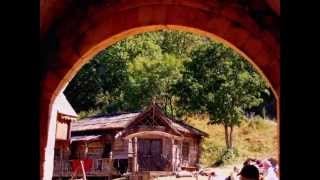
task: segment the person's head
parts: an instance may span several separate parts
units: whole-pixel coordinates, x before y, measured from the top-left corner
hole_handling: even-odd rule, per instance
[[[241,172],[237,175],[240,175],[240,180],[259,180],[259,176],[260,177],[258,168],[253,165],[248,165],[244,166],[241,170]]]
[[[262,161],[260,160],[256,160],[256,164],[259,165],[260,165]]]
[[[272,168],[272,165],[270,161],[266,160],[262,162],[263,168],[264,170],[268,170],[271,166]]]
[[[271,166],[276,167],[278,165],[278,161],[274,158],[269,158],[268,161],[273,165]]]
[[[252,165],[253,161],[253,159],[252,158],[248,158],[243,164],[243,166]]]

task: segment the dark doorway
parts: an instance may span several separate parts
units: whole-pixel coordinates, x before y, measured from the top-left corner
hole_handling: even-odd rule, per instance
[[[104,147],[103,154],[103,158],[110,158],[110,154],[112,150],[112,148],[111,143],[106,143]]]
[[[117,170],[119,174],[123,174],[127,172],[128,168],[128,159],[115,159],[113,162],[113,167]]]

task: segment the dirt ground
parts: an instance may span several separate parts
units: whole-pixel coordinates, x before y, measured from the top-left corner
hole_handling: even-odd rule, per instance
[[[230,175],[233,170],[234,167],[238,167],[236,168],[240,169],[242,168],[242,164],[238,164],[234,165],[230,165],[216,168],[209,168],[211,169],[218,175],[217,180],[223,180]],[[196,178],[194,177],[181,177],[177,178],[176,176],[168,176],[164,177],[159,177],[155,179],[158,180],[196,180]],[[208,180],[208,176],[200,176],[199,174],[198,179],[199,180]],[[123,180],[126,178],[119,178],[115,180]]]
[[[217,180],[221,178],[223,180],[230,175],[233,170],[234,167],[238,167],[236,168],[241,169],[242,167],[241,163],[236,165],[230,165],[222,167],[214,168],[211,169],[218,175],[218,176]],[[158,177],[157,180],[196,180],[196,178],[194,177],[183,177],[177,178],[174,176],[168,176],[166,177]],[[208,176],[198,176],[198,180],[208,180]]]

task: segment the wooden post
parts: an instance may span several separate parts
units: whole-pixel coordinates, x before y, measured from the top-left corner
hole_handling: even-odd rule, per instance
[[[172,153],[171,151],[172,155],[172,159],[171,157],[172,161],[171,159],[172,163],[172,171],[175,172],[175,158],[174,154],[175,156],[174,149],[175,151],[174,146],[174,140],[175,142],[174,138],[171,139],[172,145]]]
[[[132,160],[133,156],[132,145],[132,139],[128,139],[128,170],[129,172],[133,172],[133,168],[132,163],[133,165]]]
[[[137,157],[137,137],[134,137],[134,146],[133,151],[134,149],[133,158],[133,162],[134,172],[138,172]]]
[[[184,162],[183,161],[183,155],[182,153],[183,149],[182,151],[183,145],[183,140],[181,140],[180,145],[180,166],[182,166]]]

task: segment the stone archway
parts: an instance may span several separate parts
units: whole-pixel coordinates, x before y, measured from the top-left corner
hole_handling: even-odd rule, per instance
[[[56,96],[67,84],[81,67],[85,63],[99,51],[124,38],[138,33],[166,28],[192,32],[207,36],[225,44],[243,55],[250,62],[251,62],[270,84],[275,94],[278,104],[278,113],[279,111],[280,81],[280,62],[279,43],[277,37],[272,30],[261,26],[248,12],[245,8],[232,1],[226,3],[216,0],[209,1],[201,0],[171,0],[157,1],[159,0],[141,1],[136,0],[110,1],[97,0],[93,1],[80,1],[80,4],[73,4],[70,8],[65,8],[66,14],[61,18],[59,22],[43,31],[42,37],[46,37],[45,32],[50,32],[50,36],[48,35],[47,41],[43,41],[44,44],[52,44],[46,50],[46,56],[43,60],[48,64],[42,84],[40,125],[41,129],[40,151],[41,175],[43,177],[44,170],[48,170],[43,165],[44,162],[50,163],[50,159],[45,158],[46,154],[53,153],[52,142],[48,147],[48,142],[54,141],[54,137],[49,137],[50,128],[54,123],[54,119],[51,114],[53,103]],[[42,3],[43,10],[46,6]],[[44,179],[51,178],[49,175]],[[44,27],[46,23],[42,23]]]

